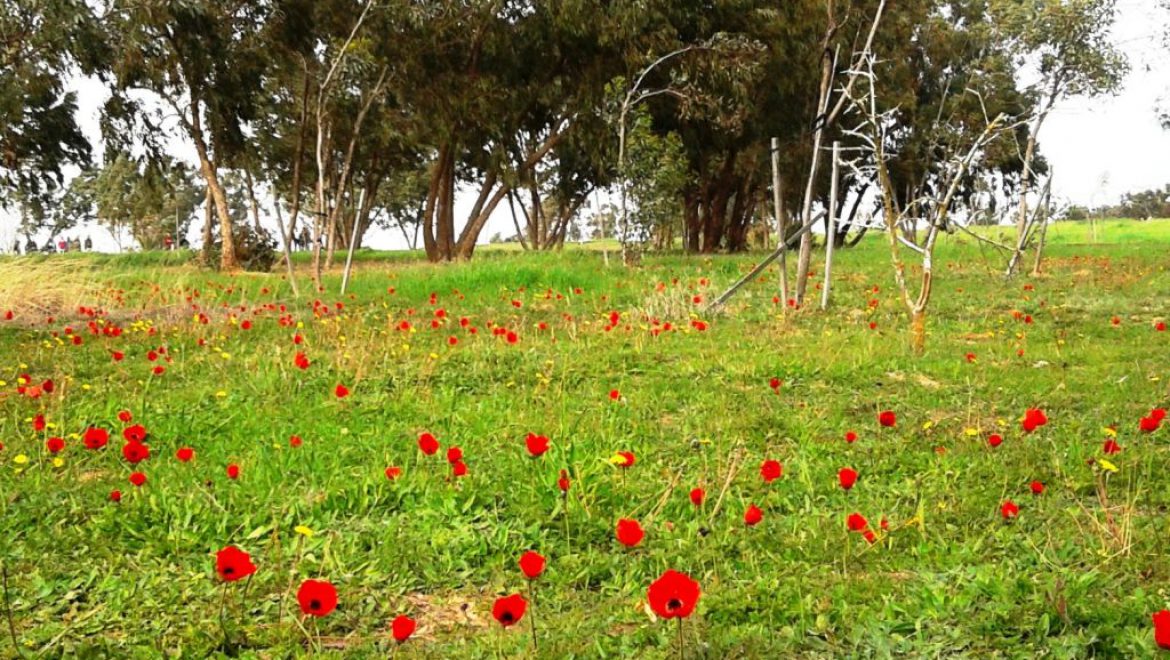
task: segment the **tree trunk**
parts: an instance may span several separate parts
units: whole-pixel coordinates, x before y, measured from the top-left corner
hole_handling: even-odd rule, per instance
[[[213,241],[213,227],[214,221],[213,200],[210,185],[205,189],[205,220],[203,230],[202,239],[203,243],[201,251],[200,262],[201,266],[206,267],[210,267],[210,252]]]
[[[251,211],[253,218],[254,228],[258,234],[262,231],[259,212],[258,202],[255,193],[253,176],[250,165],[244,168],[245,173],[246,189],[250,204]]]
[[[201,126],[200,105],[196,97],[190,101],[191,120],[188,125],[190,136],[195,144],[202,174],[207,184],[219,218],[221,234],[221,256],[220,269],[226,271],[238,270],[239,265],[235,250],[232,228],[232,222],[225,192],[219,179],[216,165],[210,156]]]

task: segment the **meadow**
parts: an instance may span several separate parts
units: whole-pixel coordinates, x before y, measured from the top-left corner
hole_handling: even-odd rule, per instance
[[[297,299],[281,273],[224,275],[197,269],[180,254],[71,255],[0,260],[0,555],[5,577],[0,657],[288,657],[320,653],[360,657],[726,658],[933,657],[1148,657],[1158,652],[1151,615],[1170,605],[1170,425],[1153,412],[1170,401],[1170,221],[1108,221],[1091,241],[1086,225],[1053,225],[1042,274],[1003,280],[1004,255],[959,234],[940,241],[925,355],[913,355],[883,236],[836,254],[831,308],[790,309],[777,299],[775,267],[715,313],[704,306],[762,255],[650,255],[633,271],[594,248],[542,255],[484,248],[471,263],[435,266],[407,254],[361,253],[346,296],[333,272],[314,296],[303,262]],[[648,601],[647,587],[669,569],[690,575],[702,591],[690,616],[664,621]],[[297,593],[307,578],[333,584],[338,605],[324,616],[305,615]],[[243,580],[226,580],[216,554],[230,545],[248,554],[256,572]],[[516,593],[529,602],[515,625],[501,626],[496,600]],[[534,581],[517,564],[527,550],[548,562]],[[391,622],[402,614],[418,625],[406,642],[395,642]]]

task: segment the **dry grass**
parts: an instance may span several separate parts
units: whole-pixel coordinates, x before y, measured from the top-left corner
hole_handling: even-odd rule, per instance
[[[0,315],[12,310],[15,320],[38,320],[45,316],[72,310],[92,299],[91,276],[84,267],[72,260],[47,259],[43,260],[18,259],[14,260],[0,260]]]

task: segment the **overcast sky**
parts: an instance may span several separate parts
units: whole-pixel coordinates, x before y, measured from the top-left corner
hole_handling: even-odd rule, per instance
[[[1167,17],[1155,8],[1157,0],[1119,0],[1120,17],[1113,32],[1114,41],[1129,56],[1131,70],[1118,96],[1092,99],[1073,99],[1057,104],[1041,131],[1038,144],[1054,171],[1053,189],[1058,200],[1090,207],[1115,201],[1125,192],[1143,190],[1170,184],[1170,132],[1160,127],[1156,110],[1162,102],[1170,109],[1170,52],[1163,40]],[[108,94],[95,80],[77,80],[73,85],[80,95],[81,125],[95,145],[95,157],[101,155],[98,113]],[[501,204],[480,237],[483,242],[497,232],[507,235],[515,233],[506,204]],[[400,232],[373,229],[367,234],[365,245],[382,249],[406,247]],[[70,236],[92,236],[98,250],[114,250],[116,245],[107,231],[97,228],[82,228],[66,233]],[[0,214],[0,244],[7,250],[15,234],[16,218]],[[193,148],[183,139],[172,140],[174,155],[194,163]],[[457,220],[465,218],[474,200],[474,193],[465,192],[457,198]],[[193,240],[200,227],[191,227]],[[275,223],[270,217],[265,224],[271,224],[275,234]]]

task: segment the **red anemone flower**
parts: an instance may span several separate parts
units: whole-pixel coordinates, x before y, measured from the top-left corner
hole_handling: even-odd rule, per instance
[[[421,451],[427,455],[434,455],[439,449],[440,445],[436,438],[429,432],[423,432],[418,439],[418,445]]]
[[[865,517],[858,513],[851,513],[847,519],[847,526],[850,531],[860,532],[868,528],[868,522]]]
[[[761,522],[763,515],[762,510],[754,504],[750,504],[744,515],[744,521],[746,525],[753,526]]]
[[[145,459],[149,458],[150,452],[149,448],[140,442],[132,441],[126,443],[122,449],[123,456],[130,464],[137,464]]]
[[[702,506],[705,496],[705,491],[701,488],[695,488],[690,491],[689,496],[690,500],[694,506],[698,507]]]
[[[894,427],[896,423],[896,414],[892,411],[887,410],[881,412],[878,417],[880,425],[884,427]]]
[[[619,542],[628,547],[635,547],[644,539],[644,531],[640,525],[636,520],[626,519],[621,519],[617,522],[616,529],[616,537]]]
[[[567,493],[570,488],[571,483],[568,474],[567,470],[561,469],[557,484],[558,488],[564,493]]]
[[[133,472],[129,478],[130,483],[136,487],[140,487],[146,483],[147,479],[144,473],[140,472]]]
[[[846,490],[850,490],[855,484],[859,475],[853,468],[846,467],[839,470],[838,475],[840,486]]]
[[[336,608],[338,601],[336,588],[329,582],[309,579],[303,582],[297,591],[297,599],[303,614],[319,617],[327,616]]]
[[[408,640],[416,629],[417,625],[415,620],[405,615],[399,615],[392,621],[391,628],[392,635],[396,642],[400,644]]]
[[[1152,619],[1155,630],[1154,631],[1155,642],[1157,646],[1165,650],[1170,650],[1170,611],[1164,609],[1152,615]]]
[[[238,479],[240,472],[240,467],[235,464],[229,464],[226,469],[226,474],[228,478],[234,480]]]
[[[782,477],[783,469],[779,461],[771,459],[767,459],[761,464],[760,473],[765,483],[769,483]]]
[[[1017,517],[1019,512],[1019,506],[1010,500],[1006,500],[1001,507],[1001,514],[1004,519],[1007,520]]]
[[[335,396],[339,399],[345,398],[349,395],[350,391],[344,384],[339,384],[335,386],[334,392]]]
[[[1037,480],[1031,481],[1030,488],[1031,492],[1035,495],[1043,494],[1045,490],[1045,485],[1041,482]]]
[[[1039,409],[1033,408],[1026,411],[1022,426],[1025,432],[1030,433],[1036,429],[1047,424],[1048,420],[1044,412]]]
[[[527,608],[527,602],[520,593],[498,598],[493,605],[492,612],[493,617],[505,628],[515,624],[521,620]]]
[[[525,442],[528,453],[534,458],[543,455],[549,448],[549,438],[545,436],[529,433],[526,438]]]
[[[528,579],[535,579],[541,575],[545,568],[546,562],[545,557],[533,551],[527,551],[521,557],[519,561],[519,565],[522,571]]]
[[[394,466],[390,466],[385,469],[385,474],[386,478],[392,481],[396,479],[401,476],[402,470],[400,467]]]
[[[845,433],[845,438],[846,442],[851,444],[855,442],[858,438],[857,433],[851,430]]]
[[[1003,440],[1002,436],[998,434],[991,434],[988,438],[988,444],[993,448],[998,447],[1002,444]]]
[[[219,576],[223,581],[232,582],[245,578],[255,573],[256,567],[252,562],[249,554],[234,546],[227,546],[218,552],[216,556],[216,570]]]
[[[176,457],[179,461],[184,463],[189,462],[194,458],[194,450],[189,447],[184,447],[179,449],[176,453]]]
[[[448,448],[446,455],[448,462],[453,465],[454,464],[462,461],[463,455],[463,451],[458,447],[452,447]]]
[[[665,619],[678,618],[686,618],[692,614],[701,595],[699,583],[683,573],[670,569],[665,572],[656,580],[650,584],[647,593],[647,599],[652,610],[659,616]]]
[[[103,447],[108,443],[109,435],[108,431],[102,428],[94,427],[90,427],[84,432],[83,441],[87,449],[95,450]]]

